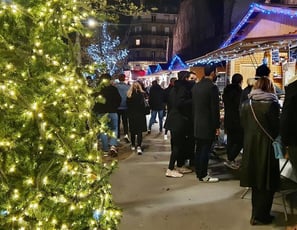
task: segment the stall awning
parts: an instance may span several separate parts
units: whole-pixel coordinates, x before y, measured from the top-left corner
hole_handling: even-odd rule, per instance
[[[288,51],[289,47],[297,47],[297,34],[292,34],[290,35],[286,35],[267,37],[249,38],[236,42],[235,42],[228,46],[211,52],[203,56],[193,59],[186,61],[186,63],[190,66],[200,65],[204,65],[210,63],[219,63],[225,61],[231,60],[242,56],[251,55],[255,53],[273,49],[278,49],[281,51]]]

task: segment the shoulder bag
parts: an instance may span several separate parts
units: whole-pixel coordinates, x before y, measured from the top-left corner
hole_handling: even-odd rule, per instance
[[[254,118],[259,126],[267,136],[271,139],[273,148],[274,150],[275,158],[278,159],[283,159],[285,154],[285,149],[284,145],[283,145],[281,140],[281,136],[279,134],[274,140],[269,134],[260,123],[257,118],[253,108],[251,99],[250,98],[249,103],[250,107],[253,114]]]

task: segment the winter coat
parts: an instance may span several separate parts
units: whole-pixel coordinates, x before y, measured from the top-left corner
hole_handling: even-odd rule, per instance
[[[127,112],[129,124],[129,129],[131,133],[136,133],[143,132],[147,131],[147,125],[145,112],[144,95],[143,93],[139,92],[133,92],[131,98],[127,97]]]
[[[127,91],[128,91],[130,87],[126,83],[122,82],[119,83],[115,85],[118,90],[121,97],[121,103],[119,107],[117,108],[120,110],[126,110],[127,108],[126,100],[127,96]]]
[[[121,97],[116,87],[112,85],[109,85],[105,87],[99,92],[94,93],[94,95],[93,95],[95,98],[100,95],[104,98],[105,98],[105,103],[96,102],[94,106],[93,111],[97,114],[112,113],[116,113],[119,106],[121,102]]]
[[[160,85],[156,84],[157,85],[152,85],[149,91],[149,103],[151,110],[164,110],[165,108],[164,88],[163,90]]]
[[[227,133],[231,132],[234,134],[239,133],[237,134],[241,134],[243,131],[240,124],[240,116],[239,112],[240,104],[240,99],[242,91],[240,85],[236,84],[228,84],[224,89],[222,97],[223,98],[224,106],[224,128]]]
[[[254,86],[249,85],[243,89],[240,100],[240,104],[244,102],[246,100],[248,100],[248,96],[250,93],[253,87]]]
[[[280,180],[279,161],[275,158],[271,140],[261,129],[257,123],[253,115],[249,104],[249,100],[243,102],[240,112],[241,124],[244,130],[244,141],[243,154],[240,179],[240,186],[247,187],[251,187],[263,190],[269,190],[274,191],[278,189]],[[268,133],[274,138],[279,134],[279,119],[280,109],[278,101],[274,100],[255,100],[252,96],[252,105],[255,113],[258,120]]]
[[[297,80],[296,80],[290,84],[286,87],[285,88],[285,98],[282,109],[281,118],[281,127],[280,132],[282,139],[283,143],[287,146],[297,146]]]
[[[192,104],[192,99],[191,90],[192,84],[186,80],[180,81],[182,80],[176,80],[174,86],[170,91],[169,95],[168,102],[170,109],[166,119],[164,127],[168,130],[182,134],[187,135],[187,133],[193,129]]]
[[[194,124],[194,136],[197,138],[202,139],[215,140],[216,129],[220,129],[220,119],[219,96],[219,90],[217,86],[209,79],[204,77],[198,83],[193,86],[192,91],[193,104]]]

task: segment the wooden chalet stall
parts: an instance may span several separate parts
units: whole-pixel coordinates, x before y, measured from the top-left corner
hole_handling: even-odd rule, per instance
[[[241,73],[244,78],[243,87],[245,87],[247,79],[255,76],[255,71],[258,66],[264,63],[268,65],[271,70],[271,79],[282,89],[289,79],[296,74],[297,44],[297,8],[290,5],[257,4],[252,3],[248,12],[238,24],[227,39],[219,49],[197,58],[185,62],[191,67],[213,63],[224,63],[226,75],[230,78],[235,73]]]

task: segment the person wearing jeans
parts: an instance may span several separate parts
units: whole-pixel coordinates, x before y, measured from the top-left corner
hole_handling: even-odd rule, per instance
[[[156,122],[153,122],[157,119],[156,118],[158,114],[159,126],[159,131],[162,132],[163,124],[163,118],[164,110],[152,110],[151,112],[151,116],[149,122],[148,130],[151,131],[152,125]]]
[[[98,134],[97,136],[101,141],[102,147],[102,151],[107,152],[109,151],[110,156],[115,157],[118,155],[117,148],[118,142],[117,144],[118,124],[118,117],[117,110],[121,102],[121,97],[116,87],[111,84],[111,76],[108,74],[102,74],[99,78],[99,84],[102,88],[98,91],[93,94],[94,98],[100,97],[104,98],[104,102],[100,101],[96,102],[94,106],[93,111],[97,116],[99,118],[99,122],[103,122],[106,120],[102,117],[106,114],[107,118],[107,125],[109,129],[112,133],[112,135],[108,135],[106,131]]]
[[[118,125],[118,114],[116,113],[108,113],[106,114],[108,119],[109,120],[107,125],[108,125],[109,130],[113,133],[112,134],[110,137],[107,133],[99,133],[97,137],[97,138],[101,140],[102,147],[102,151],[107,152],[109,151],[109,147],[111,151],[116,152],[117,141]],[[99,114],[97,119],[101,119],[105,114]]]

